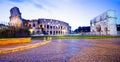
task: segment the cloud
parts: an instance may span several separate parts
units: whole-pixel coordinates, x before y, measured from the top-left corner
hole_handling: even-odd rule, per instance
[[[61,20],[69,23],[72,27],[72,29],[74,29],[78,27],[79,26],[87,26],[91,25],[89,23],[91,19],[102,13],[110,8],[119,11],[119,9],[118,9],[120,4],[115,4],[120,2],[115,2],[120,0],[112,0],[112,3],[111,0],[107,1],[108,0],[102,1],[104,0],[95,1],[97,0],[89,0],[89,3],[88,0],[0,0],[0,10],[1,8],[0,15],[1,13],[0,18],[3,21],[9,21],[10,12],[9,11],[12,7],[17,6],[20,10],[21,14],[22,12],[22,17],[26,19],[32,19],[45,18]],[[120,14],[118,11],[118,15]]]
[[[49,12],[51,8],[52,9],[57,8],[57,4],[56,6],[54,2],[54,4],[49,0],[30,0],[29,3],[34,5],[35,7],[40,9],[49,10]],[[51,0],[54,1],[56,0]]]
[[[26,0],[8,0],[12,2],[19,3],[24,2]]]

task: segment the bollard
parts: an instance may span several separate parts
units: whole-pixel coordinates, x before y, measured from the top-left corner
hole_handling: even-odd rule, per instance
[[[43,41],[46,41],[46,38],[44,37]]]
[[[52,37],[50,37],[50,40],[52,40]]]
[[[49,40],[49,37],[47,37],[47,40]]]

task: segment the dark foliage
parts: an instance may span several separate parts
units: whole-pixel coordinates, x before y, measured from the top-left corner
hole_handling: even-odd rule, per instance
[[[27,28],[20,27],[22,28],[14,27],[0,27],[0,38],[11,38],[24,37],[29,37],[30,35],[29,29]]]
[[[85,27],[80,27],[82,26],[79,27],[73,31],[76,33],[85,32],[90,32],[90,27],[89,26]]]
[[[117,24],[117,31],[120,31],[120,24]]]

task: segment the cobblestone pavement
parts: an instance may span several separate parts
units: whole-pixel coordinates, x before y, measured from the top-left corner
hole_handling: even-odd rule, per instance
[[[1,54],[0,57],[0,62],[120,62],[120,38],[116,38],[118,39],[86,39],[88,40],[82,39],[69,39],[59,40],[61,39],[57,40],[51,40],[53,41],[49,44],[39,47],[35,48],[22,51],[6,54]]]
[[[88,39],[91,41],[91,45],[88,46],[90,47],[85,47],[84,50],[83,48],[81,52],[77,53],[77,55],[71,58],[70,61],[71,62],[120,62],[120,38],[113,38],[111,39]]]

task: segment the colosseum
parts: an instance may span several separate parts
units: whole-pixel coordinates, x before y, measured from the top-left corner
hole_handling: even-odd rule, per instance
[[[52,19],[48,19],[40,18],[42,19],[34,20],[22,20],[24,21],[23,24],[25,27],[28,27],[33,30],[33,34],[39,34],[52,35],[63,35],[71,33],[70,32],[71,27],[70,27],[68,23],[61,21]]]
[[[28,27],[30,29],[31,33],[31,34],[38,35],[65,35],[70,34],[71,28],[68,23],[61,21],[53,19],[48,19],[42,18],[34,20],[29,20],[23,19],[21,16],[21,12],[20,14],[19,8],[15,7],[13,7],[12,9],[11,7],[10,14],[11,15],[10,18],[9,26],[22,27]]]

